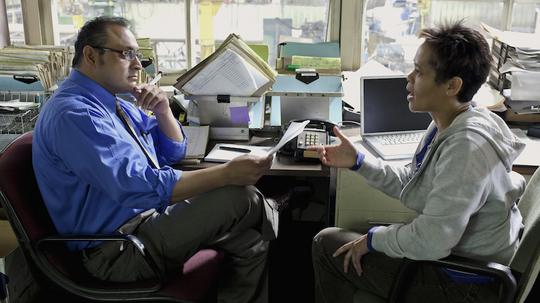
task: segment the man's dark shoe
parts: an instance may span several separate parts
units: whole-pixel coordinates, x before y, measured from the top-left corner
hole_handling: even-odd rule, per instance
[[[273,208],[279,212],[280,212],[287,208],[288,207],[292,197],[293,191],[292,189],[285,193],[268,198],[267,201],[268,199],[272,205],[273,203]]]
[[[269,198],[275,206],[274,208],[280,212],[288,208],[292,208],[299,207],[304,208],[304,206],[308,204],[309,200],[312,195],[314,190],[311,186],[294,186],[286,192],[281,194],[273,195]]]

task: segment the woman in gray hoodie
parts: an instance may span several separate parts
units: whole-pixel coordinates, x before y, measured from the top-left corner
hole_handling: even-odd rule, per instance
[[[415,69],[408,75],[409,107],[412,112],[429,112],[433,119],[409,166],[398,167],[364,154],[356,149],[353,143],[336,128],[335,132],[340,140],[340,144],[315,147],[323,164],[334,167],[349,168],[366,178],[368,183],[389,195],[397,198],[407,207],[416,211],[417,216],[411,223],[372,227],[365,235],[338,228],[328,228],[320,232],[313,241],[313,259],[317,299],[322,302],[352,302],[355,295],[361,294],[386,299],[401,258],[424,260],[440,259],[452,254],[507,264],[518,245],[522,218],[515,203],[524,191],[525,182],[522,176],[511,171],[513,161],[525,147],[511,132],[504,121],[490,111],[473,107],[471,103],[472,97],[487,78],[491,58],[488,44],[481,34],[458,23],[422,30],[419,37],[425,39],[416,54],[414,61]],[[414,279],[409,301],[414,302],[492,302],[497,293],[496,287],[487,277],[463,274],[449,270],[438,270],[425,266]]]

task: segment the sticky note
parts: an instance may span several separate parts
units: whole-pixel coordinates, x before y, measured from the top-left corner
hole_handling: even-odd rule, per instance
[[[230,111],[231,121],[235,124],[245,124],[249,123],[249,111],[247,106],[243,106],[241,107],[230,107]]]

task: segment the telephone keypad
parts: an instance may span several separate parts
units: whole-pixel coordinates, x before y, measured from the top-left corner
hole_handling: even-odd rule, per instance
[[[299,148],[306,148],[310,146],[325,144],[326,144],[325,139],[324,133],[313,131],[304,131],[298,138],[298,143],[297,143]]]
[[[305,142],[306,146],[308,146],[317,145],[319,142],[319,135],[315,133],[307,133],[305,138]]]

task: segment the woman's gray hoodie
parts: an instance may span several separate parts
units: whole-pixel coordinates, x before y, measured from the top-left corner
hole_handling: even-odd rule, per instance
[[[418,216],[410,224],[396,224],[385,227],[377,227],[372,232],[371,244],[374,249],[392,257],[403,257],[428,260],[441,258],[454,254],[507,264],[518,244],[518,236],[522,223],[522,217],[515,203],[523,193],[525,186],[524,178],[518,174],[511,171],[513,161],[523,150],[524,144],[515,137],[502,119],[487,110],[472,108],[455,118],[451,125],[433,140],[419,168],[414,160],[410,167],[396,167],[377,159],[367,157],[358,172],[367,179],[368,183],[393,197],[399,198],[405,206],[417,212]],[[433,122],[426,133],[431,133],[435,126]],[[424,145],[422,141],[417,151]]]

